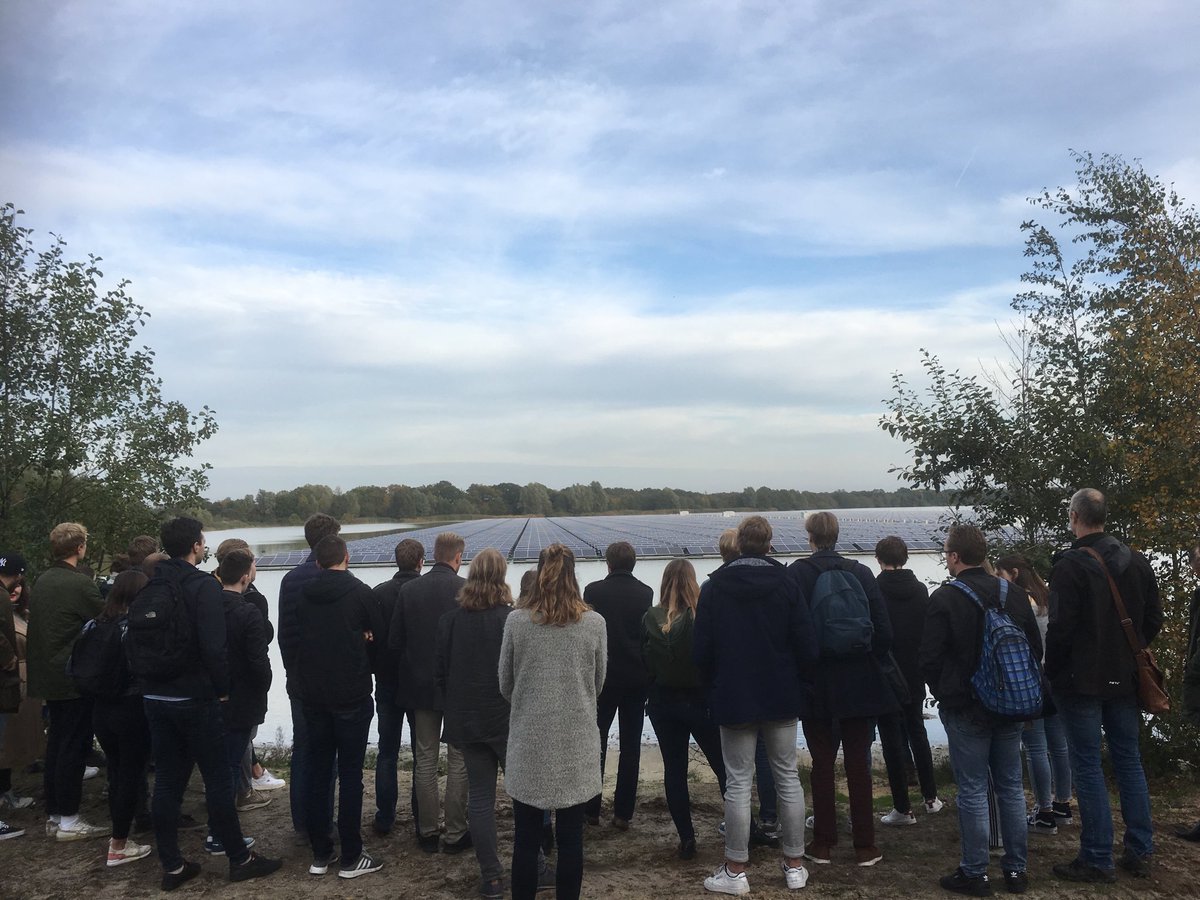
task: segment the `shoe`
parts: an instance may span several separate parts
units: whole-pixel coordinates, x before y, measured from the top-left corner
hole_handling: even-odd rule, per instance
[[[785,877],[785,881],[789,890],[796,890],[804,888],[808,879],[808,871],[802,866],[789,866],[785,860],[781,860],[780,865]]]
[[[0,841],[16,838],[25,835],[25,829],[7,824],[0,820]]]
[[[185,861],[178,872],[165,872],[162,877],[161,886],[162,891],[172,891],[194,878],[200,873],[201,867],[198,863]]]
[[[1056,835],[1058,832],[1058,827],[1053,813],[1049,810],[1041,810],[1028,816],[1028,828],[1030,833],[1048,835]]]
[[[263,775],[251,779],[251,788],[258,791],[269,791],[281,789],[287,786],[287,781],[276,777],[268,770],[264,769]]]
[[[817,864],[830,864],[831,860],[830,855],[830,847],[823,845],[818,845],[814,842],[806,845],[804,853],[805,858]]]
[[[916,817],[911,811],[907,813],[903,813],[894,808],[890,812],[882,816],[880,820],[883,825],[895,826],[916,825]]]
[[[263,796],[259,791],[252,788],[251,790],[244,794],[239,794],[235,804],[238,814],[265,807],[272,802],[271,798]]]
[[[860,867],[871,867],[883,859],[883,855],[875,846],[862,848],[855,848],[856,861],[856,865]]]
[[[45,823],[45,835],[52,838],[56,836],[59,829],[59,823],[51,819],[47,819]]]
[[[1141,856],[1126,848],[1116,863],[1118,867],[1138,878],[1149,878],[1151,873],[1151,860],[1149,855]]]
[[[83,780],[89,780],[98,776],[99,774],[99,767],[89,765],[84,768]]]
[[[778,831],[769,831],[765,829],[761,823],[752,821],[749,840],[751,846],[763,846],[778,849],[780,846],[780,837]]]
[[[694,838],[681,840],[677,853],[678,858],[682,860],[692,860],[696,855],[697,850]]]
[[[719,824],[717,829],[720,836],[724,837],[726,832],[726,824],[723,819]]]
[[[715,871],[713,875],[705,878],[703,885],[706,890],[713,892],[735,895],[744,895],[750,893],[750,887],[745,872],[737,873],[730,872],[723,862]]]
[[[924,802],[925,808],[927,813],[932,814],[937,813],[943,810],[945,806],[944,802],[936,797],[931,800],[925,800]]]
[[[441,852],[445,854],[455,855],[473,847],[473,843],[470,831],[466,831],[458,840],[451,842],[442,842],[441,847]]]
[[[33,805],[34,801],[33,797],[23,797],[16,795],[15,791],[10,790],[0,795],[0,806],[7,806],[13,810],[20,810],[25,809]]]
[[[1069,802],[1052,802],[1052,811],[1058,825],[1073,825],[1073,816],[1070,804]]]
[[[1003,875],[1006,890],[1010,893],[1023,893],[1027,890],[1028,884],[1028,877],[1026,871],[1005,871]]]
[[[612,823],[613,827],[619,831],[625,832],[629,830],[630,826],[630,821],[614,816]]]
[[[505,892],[503,879],[497,878],[498,879],[482,880],[479,889],[479,896],[485,900],[503,900]]]
[[[815,816],[811,815],[806,818],[805,823],[805,827],[810,830],[814,829],[815,825]]]
[[[1178,826],[1174,831],[1175,836],[1188,841],[1195,842],[1200,842],[1200,821],[1196,825],[1190,826]]]
[[[80,816],[69,829],[64,827],[59,822],[55,835],[55,839],[61,842],[81,840],[103,836],[107,837],[111,835],[111,828],[90,824]]]
[[[982,897],[991,896],[993,892],[986,873],[976,876],[967,876],[960,867],[954,873],[942,877],[939,881],[940,886],[946,890],[964,895]]]
[[[333,852],[327,857],[319,859],[315,857],[308,870],[311,875],[321,876],[327,874],[330,865],[338,862],[340,858],[337,852]]]
[[[438,852],[440,843],[440,837],[437,833],[426,836],[422,835],[418,836],[418,846],[424,852],[433,854]]]
[[[1103,883],[1108,884],[1115,883],[1117,879],[1115,869],[1104,869],[1088,864],[1077,857],[1068,863],[1054,865],[1052,871],[1055,877],[1064,880],[1083,883]]]
[[[198,821],[190,815],[185,813],[181,813],[178,820],[178,830],[182,831],[186,830],[190,831],[208,827],[207,823]]]
[[[152,848],[148,845],[141,845],[131,840],[127,840],[124,848],[120,850],[115,850],[110,847],[107,854],[107,867],[114,867],[144,858],[150,854]]]
[[[557,875],[555,866],[546,862],[539,870],[536,887],[536,892],[542,892],[556,889],[556,883]]]
[[[270,875],[281,868],[282,860],[263,857],[251,852],[247,860],[240,864],[230,864],[229,877],[230,882],[239,882]]]
[[[339,869],[338,876],[345,879],[355,878],[379,871],[383,866],[383,862],[374,860],[364,849],[352,864]]]
[[[379,836],[388,836],[392,830],[392,825],[382,822],[378,819],[374,819],[372,822],[372,831]]]
[[[226,851],[221,842],[213,836],[209,834],[204,843],[204,848],[205,852],[213,856],[226,856]],[[244,836],[243,840],[247,849],[253,848],[255,842],[254,837]]]

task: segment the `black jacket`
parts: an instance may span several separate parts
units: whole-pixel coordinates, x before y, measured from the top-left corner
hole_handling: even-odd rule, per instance
[[[275,630],[269,616],[269,605],[266,597],[251,582],[243,597],[254,606],[260,614],[263,624],[266,641],[268,645],[274,640]]]
[[[447,564],[436,561],[427,573],[402,585],[392,618],[388,638],[388,650],[399,657],[397,703],[407,709],[420,710],[443,710],[443,697],[435,681],[436,644],[438,623],[442,615],[457,608],[457,595],[466,582]]]
[[[371,609],[375,600],[370,588],[346,570],[331,569],[321,571],[304,585],[296,609],[298,638],[290,685],[293,695],[308,705],[329,709],[347,709],[355,707],[371,695],[372,687],[370,655],[366,635],[372,627]]]
[[[398,688],[399,669],[401,662],[400,653],[392,649],[389,642],[390,629],[401,587],[421,574],[416,571],[398,571],[388,580],[374,587],[375,604],[374,608],[376,644],[375,651],[375,677],[377,702],[395,703],[399,693]]]
[[[265,625],[251,597],[225,589],[222,593],[227,631],[227,652],[230,674],[230,698],[223,708],[224,722],[229,729],[248,730],[264,722],[267,706],[267,698],[272,679]]]
[[[287,691],[290,696],[298,696],[293,688],[292,674],[296,661],[300,638],[297,617],[297,610],[304,585],[316,577],[321,570],[316,564],[315,554],[311,552],[305,562],[297,566],[283,576],[280,586],[278,613],[278,644],[286,675]]]
[[[875,717],[897,711],[900,707],[884,681],[879,663],[893,646],[891,625],[885,602],[872,573],[865,565],[854,561],[850,571],[858,579],[868,599],[873,631],[871,652],[863,656],[820,660],[814,671],[811,717],[815,719],[833,719]],[[831,550],[816,551],[808,558],[797,560],[789,566],[789,574],[799,585],[806,602],[810,602],[817,579],[822,572],[842,564],[845,558]]]
[[[193,653],[182,673],[172,679],[144,679],[138,683],[141,694],[194,699],[214,699],[229,695],[226,627],[221,585],[217,580],[184,560],[174,558],[157,563],[154,574],[181,578],[184,606],[193,623]]]
[[[508,605],[484,610],[470,610],[458,607],[443,615],[438,625],[435,681],[444,698],[443,741],[456,746],[473,742],[508,741],[510,705],[499,692],[499,674],[500,653],[506,619],[512,610]]]
[[[602,580],[587,585],[583,594],[584,600],[605,619],[608,645],[607,674],[602,693],[615,695],[646,690],[651,680],[641,655],[642,622],[653,601],[653,590],[627,571],[614,571]]]
[[[883,570],[876,578],[876,583],[883,597],[887,608],[893,635],[892,652],[898,666],[907,683],[911,702],[923,701],[925,697],[924,679],[920,671],[919,654],[929,597],[928,589],[910,569]]]
[[[1153,641],[1162,626],[1162,609],[1156,580],[1146,558],[1105,533],[1094,533],[1075,540],[1071,549],[1056,554],[1050,581],[1050,606],[1045,665],[1046,675],[1055,690],[1105,698],[1134,695],[1136,689],[1134,656],[1120,623],[1105,574],[1098,563],[1080,547],[1092,547],[1101,555],[1119,590],[1138,637],[1143,645]]]
[[[920,667],[925,681],[942,708],[966,712],[981,721],[990,721],[991,717],[976,700],[970,681],[978,666],[983,640],[984,613],[976,603],[959,588],[944,584],[935,590],[929,599],[924,630],[919,653]],[[1033,608],[1025,591],[1014,584],[1010,583],[1004,607],[1015,624],[1022,628],[1037,660],[1041,658],[1042,643]],[[985,604],[994,605],[999,601],[1000,580],[979,566],[961,571],[957,577],[971,587]]]

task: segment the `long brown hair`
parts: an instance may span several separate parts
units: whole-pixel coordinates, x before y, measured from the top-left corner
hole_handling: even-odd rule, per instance
[[[505,580],[507,565],[503,555],[495,548],[486,548],[474,556],[470,563],[466,583],[459,592],[458,601],[462,608],[470,610],[484,610],[499,606],[512,604],[512,596],[511,589]]]
[[[578,622],[590,607],[583,601],[574,570],[575,558],[571,550],[561,543],[554,543],[541,552],[539,559],[537,578],[525,608],[530,610],[532,621],[538,624],[566,625]]]
[[[1026,558],[1020,555],[1014,554],[997,559],[996,568],[1013,574],[1012,582],[1027,592],[1036,605],[1039,613],[1045,613],[1048,609],[1049,589],[1043,580]]]
[[[693,565],[685,559],[675,559],[668,564],[664,570],[661,584],[659,605],[666,608],[666,620],[660,629],[664,634],[669,633],[675,619],[690,610],[694,615],[700,590]]]
[[[149,580],[143,572],[137,569],[131,569],[117,575],[106,597],[106,602],[103,610],[98,618],[107,621],[113,621],[119,618],[127,612],[130,603],[134,597]]]

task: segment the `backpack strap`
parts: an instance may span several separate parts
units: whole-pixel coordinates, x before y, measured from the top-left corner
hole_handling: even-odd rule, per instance
[[[987,608],[984,602],[972,588],[964,582],[956,578],[948,583],[950,585],[956,587],[964,593],[978,605],[983,609]],[[998,608],[1004,611],[1008,592],[1009,583],[1006,579],[1000,578],[996,578],[999,583],[999,601]]]

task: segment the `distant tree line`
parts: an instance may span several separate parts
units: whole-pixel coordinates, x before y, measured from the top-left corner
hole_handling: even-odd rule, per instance
[[[210,520],[251,524],[299,523],[316,512],[327,513],[345,522],[360,519],[406,520],[414,518],[500,516],[567,516],[595,514],[750,509],[758,511],[865,507],[948,506],[949,494],[932,490],[914,489],[816,492],[762,487],[733,492],[704,493],[673,488],[630,489],[603,486],[598,482],[575,484],[557,490],[536,482],[523,485],[506,482],[492,485],[472,484],[465,491],[445,480],[415,488],[407,485],[361,486],[346,491],[312,483],[281,492],[262,491],[243,497],[204,502]]]

